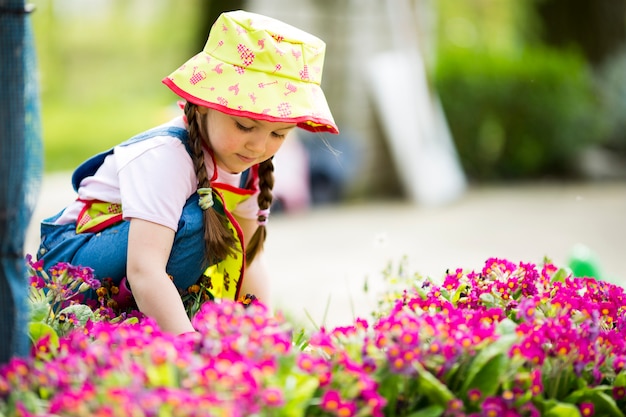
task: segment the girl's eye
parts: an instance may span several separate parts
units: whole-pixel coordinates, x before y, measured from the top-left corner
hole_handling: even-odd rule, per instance
[[[281,139],[285,138],[286,134],[281,134],[274,132],[272,132],[272,135],[276,138]]]
[[[252,131],[253,128],[251,127],[247,127],[243,125],[238,122],[236,122],[236,125],[238,129],[244,132],[248,132]]]

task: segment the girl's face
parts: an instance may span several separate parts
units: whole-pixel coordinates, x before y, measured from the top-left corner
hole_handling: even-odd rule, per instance
[[[272,157],[279,150],[286,136],[296,125],[292,123],[270,122],[229,115],[213,109],[198,107],[199,117],[197,118],[200,130],[209,141],[209,145],[213,151],[216,163],[219,167],[231,173],[237,173],[242,172],[254,165],[262,162]]]

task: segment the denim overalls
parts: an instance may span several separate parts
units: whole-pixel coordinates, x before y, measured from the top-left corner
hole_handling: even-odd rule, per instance
[[[215,288],[215,297],[236,299],[241,285],[245,260],[245,252],[243,246],[243,236],[239,225],[230,212],[239,203],[254,193],[252,189],[239,188],[213,183],[215,205],[211,209],[215,209],[226,215],[237,242],[235,255],[212,265],[205,261],[204,252],[204,225],[203,212],[198,203],[198,196],[195,192],[186,202],[181,215],[166,270],[172,277],[177,288],[185,289],[197,282],[201,275],[205,273],[210,276]],[[103,229],[93,232],[88,231],[77,233],[77,225],[73,223],[60,225],[53,222],[62,215],[62,211],[41,222],[41,242],[37,257],[43,260],[46,270],[60,261],[92,268],[96,277],[101,280],[108,277],[112,279],[115,284],[119,284],[126,275],[129,221],[121,220],[121,212],[116,222],[109,222]],[[186,129],[175,127],[158,127],[139,134],[119,146],[125,146],[158,136],[168,135],[178,138],[187,146],[188,135]],[[82,179],[95,173],[106,157],[113,152],[113,148],[94,156],[79,166],[72,175],[73,188],[77,190]],[[247,182],[250,170],[242,175],[241,187]]]

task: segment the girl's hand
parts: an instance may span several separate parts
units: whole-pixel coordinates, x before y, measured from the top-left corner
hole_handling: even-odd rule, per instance
[[[172,247],[175,234],[173,230],[161,225],[140,219],[131,219],[128,238],[127,275],[134,297],[141,312],[155,319],[162,331],[178,334],[195,331],[186,313],[180,296],[174,284],[166,272],[166,267]]]

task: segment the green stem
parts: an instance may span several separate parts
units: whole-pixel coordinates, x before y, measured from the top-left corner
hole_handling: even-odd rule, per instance
[[[554,383],[551,388],[551,393],[550,398],[557,398],[557,395],[559,391],[559,387],[561,379],[562,373],[564,372],[560,371],[559,371],[556,376]]]

